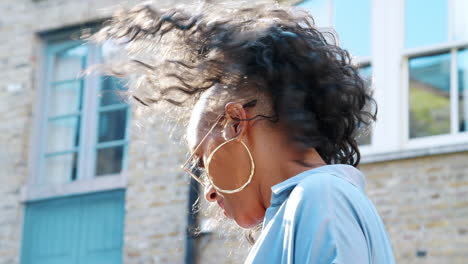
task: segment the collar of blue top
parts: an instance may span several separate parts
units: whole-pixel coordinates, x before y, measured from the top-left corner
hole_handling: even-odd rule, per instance
[[[365,177],[361,171],[354,167],[350,165],[344,164],[333,164],[319,167],[304,171],[286,180],[271,187],[272,193],[271,202],[271,206],[277,206],[283,203],[287,198],[294,187],[298,184],[305,178],[317,173],[331,173],[336,176],[340,177],[348,181],[355,186],[363,191],[365,187]]]

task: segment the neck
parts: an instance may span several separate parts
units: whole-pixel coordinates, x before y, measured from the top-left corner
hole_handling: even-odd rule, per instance
[[[262,171],[261,179],[259,179],[259,193],[265,209],[270,206],[271,194],[271,187],[303,172],[326,164],[315,149],[313,148],[299,154],[296,152],[288,151],[284,149],[280,150],[274,150],[268,153],[281,153],[284,155],[268,155],[269,161],[260,163],[264,166],[260,167],[258,171]]]

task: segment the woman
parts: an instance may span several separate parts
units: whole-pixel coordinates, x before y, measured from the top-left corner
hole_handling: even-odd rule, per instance
[[[166,113],[174,113],[175,109],[182,109],[190,115],[186,132],[187,143],[191,154],[183,168],[205,187],[205,196],[208,201],[218,203],[226,215],[243,228],[252,228],[261,223],[261,233],[246,259],[246,263],[394,263],[391,246],[383,224],[375,208],[364,192],[365,176],[357,169],[360,159],[360,153],[355,139],[359,129],[376,119],[376,107],[365,82],[361,79],[347,52],[336,45],[315,28],[312,19],[308,14],[276,7],[258,6],[244,9],[207,5],[199,10],[186,8],[163,11],[150,5],[144,5],[117,13],[107,26],[96,35],[98,39],[123,43],[133,58],[119,67],[119,75],[130,75],[132,80],[129,92],[142,106],[158,105],[160,109],[171,109]]]

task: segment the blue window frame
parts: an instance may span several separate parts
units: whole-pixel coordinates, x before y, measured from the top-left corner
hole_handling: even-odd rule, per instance
[[[83,179],[89,179],[97,177],[120,174],[125,169],[128,140],[128,126],[130,115],[129,106],[119,97],[118,92],[125,90],[122,81],[110,76],[85,76],[81,73],[87,66],[101,62],[107,45],[98,46],[65,37],[51,40],[45,38],[44,92],[41,104],[43,105],[40,132],[42,140],[39,141],[39,155],[38,174],[35,178],[35,184],[42,185],[51,185],[64,184]]]

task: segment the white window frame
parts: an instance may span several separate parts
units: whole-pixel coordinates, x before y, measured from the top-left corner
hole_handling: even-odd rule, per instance
[[[86,158],[79,158],[78,165],[80,171],[77,180],[61,184],[40,184],[41,172],[41,163],[45,139],[44,126],[45,126],[46,114],[45,104],[47,95],[48,87],[47,73],[48,69],[47,60],[47,48],[50,42],[56,40],[62,40],[67,41],[70,37],[78,29],[71,29],[64,32],[39,34],[37,43],[39,43],[35,51],[38,55],[38,59],[36,73],[36,94],[34,102],[33,121],[33,126],[29,143],[31,147],[29,155],[29,176],[27,181],[21,190],[21,201],[27,201],[36,200],[69,195],[126,188],[127,185],[128,143],[130,128],[130,115],[131,111],[128,111],[127,117],[126,142],[124,149],[122,168],[121,172],[117,174],[105,175],[94,177],[97,128],[98,124],[98,116],[100,77],[95,74],[84,77],[84,87],[85,91],[83,94],[82,117],[80,129],[80,155],[86,155]],[[100,47],[90,43],[86,43],[89,48],[88,53],[87,66],[100,63]]]
[[[443,44],[411,49],[405,48],[405,0],[371,0],[371,58],[355,58],[356,65],[371,64],[373,76],[372,83],[375,88],[374,97],[378,106],[377,122],[373,125],[370,145],[359,146],[362,156],[361,163],[368,163],[447,153],[459,152],[468,150],[468,132],[459,132],[452,134],[432,136],[421,138],[409,139],[408,123],[409,113],[408,93],[409,89],[408,76],[408,58],[419,55],[431,54],[446,50],[452,52],[451,79],[456,80],[456,57],[453,52],[462,47],[467,47],[468,41],[450,41]],[[458,120],[458,112],[453,101],[457,98],[458,90],[452,80],[451,85],[451,119]],[[332,9],[332,0],[328,0],[328,26],[332,25],[333,18]],[[449,16],[449,40],[452,33],[454,22],[453,16]],[[449,13],[453,13],[453,6],[454,0],[449,0]],[[451,122],[451,132],[456,129],[454,122]],[[296,1],[295,4],[302,1]]]
[[[454,40],[454,30],[455,26],[454,15],[454,0],[448,0],[448,28],[447,32],[448,36],[448,41],[444,43],[409,49],[405,48],[402,52],[402,75],[404,94],[404,109],[405,113],[404,118],[404,140],[403,147],[409,149],[428,148],[436,146],[441,146],[468,142],[468,132],[459,132],[458,123],[459,114],[458,109],[458,82],[457,59],[457,51],[463,49],[468,48],[468,41],[458,41]],[[415,57],[445,53],[450,55],[450,116],[450,133],[446,134],[429,136],[411,139],[409,136],[409,85],[409,59]],[[403,28],[403,34],[405,34],[405,28]],[[403,1],[403,9],[405,7]],[[404,9],[403,11],[403,19],[404,17]]]
[[[441,44],[409,49],[405,47],[405,0],[373,0],[372,14],[371,47],[373,56],[372,60],[373,70],[373,82],[376,87],[375,98],[379,107],[378,120],[375,125],[373,136],[375,140],[369,149],[362,149],[363,163],[377,162],[429,155],[468,151],[468,132],[455,132],[457,123],[451,122],[451,134],[430,136],[422,138],[409,139],[409,76],[408,59],[420,55],[428,55],[446,51],[452,54],[451,65],[451,120],[458,120],[458,112],[456,108],[456,102],[458,91],[455,80],[458,78],[456,68],[456,50],[468,46],[468,41],[451,41]],[[448,24],[450,29],[448,34],[452,34],[453,24],[453,16],[449,16],[450,20]],[[449,0],[449,13],[453,12],[453,0]]]

